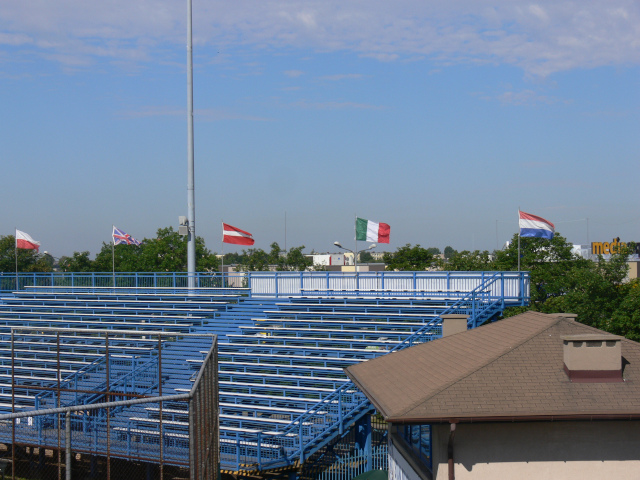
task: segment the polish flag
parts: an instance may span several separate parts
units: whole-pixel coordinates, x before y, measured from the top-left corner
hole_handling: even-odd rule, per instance
[[[226,243],[241,245],[254,245],[254,240],[252,234],[227,224],[223,223],[223,242]]]
[[[20,231],[16,229],[16,248],[25,249],[34,249],[39,252],[40,242],[34,240],[31,236],[24,232]]]

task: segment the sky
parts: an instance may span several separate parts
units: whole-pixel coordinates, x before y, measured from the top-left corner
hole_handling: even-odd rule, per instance
[[[334,240],[353,250],[355,216],[391,225],[391,242],[375,250],[392,251],[406,244],[470,250],[499,249],[517,230],[517,209],[547,218],[570,243],[640,240],[639,178],[640,156],[640,3],[635,0],[582,1],[458,0],[447,2],[428,0],[193,0],[195,176],[195,229],[211,251],[221,252],[221,221],[253,233],[257,248],[306,246],[305,252],[335,252]],[[170,0],[28,0],[0,0],[0,235],[13,235],[15,227],[28,233],[55,257],[89,250],[93,256],[110,239],[112,224],[139,239],[153,238],[160,227],[178,227],[178,216],[187,214],[187,1]],[[224,245],[224,252],[238,251],[239,247]]]

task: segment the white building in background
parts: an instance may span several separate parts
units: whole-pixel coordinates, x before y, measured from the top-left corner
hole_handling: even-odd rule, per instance
[[[316,254],[306,255],[307,257],[311,257],[313,261],[313,266],[341,266],[349,264],[345,258],[347,254],[337,253],[339,254]]]
[[[591,245],[585,244],[574,244],[571,251],[572,253],[573,254],[583,258],[590,259],[591,259]]]

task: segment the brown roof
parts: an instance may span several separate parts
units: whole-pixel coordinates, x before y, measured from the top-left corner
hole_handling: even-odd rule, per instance
[[[571,383],[564,370],[562,337],[568,335],[602,333],[596,329],[557,315],[529,312],[492,324],[413,347],[349,367],[345,371],[374,404],[385,419],[392,422],[433,423],[441,421],[538,420],[554,418],[640,418],[640,344],[626,339],[621,340],[624,383]]]

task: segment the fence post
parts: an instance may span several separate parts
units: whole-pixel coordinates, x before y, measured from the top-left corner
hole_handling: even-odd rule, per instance
[[[339,433],[341,436],[344,432],[343,420],[342,415],[342,396],[340,391],[338,391],[338,411],[339,429]]]
[[[262,432],[258,430],[257,439],[257,454],[258,470],[261,470],[261,436]]]
[[[71,417],[69,409],[66,413],[65,438],[65,442],[66,466],[65,476],[66,480],[71,480]]]
[[[299,433],[300,453],[300,458],[299,463],[302,464],[304,463],[304,450],[303,429],[303,423],[301,417],[299,420]]]

